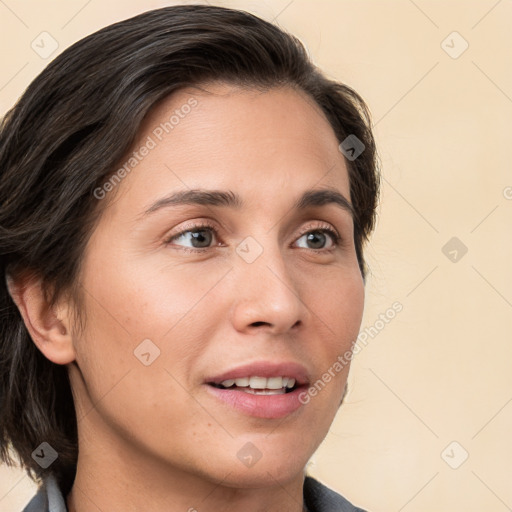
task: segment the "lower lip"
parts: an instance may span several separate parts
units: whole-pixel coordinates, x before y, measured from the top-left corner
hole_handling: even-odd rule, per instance
[[[221,389],[210,385],[206,385],[208,391],[220,400],[238,410],[253,417],[271,419],[283,418],[299,409],[303,405],[299,399],[299,395],[305,386],[300,386],[288,393],[271,395],[257,395],[241,391],[226,389]]]

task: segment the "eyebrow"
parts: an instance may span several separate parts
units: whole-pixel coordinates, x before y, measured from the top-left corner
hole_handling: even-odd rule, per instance
[[[196,189],[175,192],[158,200],[147,209],[143,213],[140,217],[144,218],[161,209],[177,205],[183,205],[187,204],[194,205],[221,207],[225,207],[239,210],[243,207],[244,203],[241,197],[232,191]],[[328,204],[336,205],[354,217],[354,208],[348,199],[341,193],[337,190],[332,188],[323,188],[319,189],[311,189],[304,192],[297,200],[292,207],[299,210],[304,210],[310,207],[316,207]]]

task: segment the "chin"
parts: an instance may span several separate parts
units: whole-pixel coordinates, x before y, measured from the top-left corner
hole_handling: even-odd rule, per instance
[[[243,488],[254,488],[271,487],[276,485],[285,486],[304,472],[305,467],[320,442],[315,443],[312,439],[306,441],[303,436],[298,436],[294,439],[289,439],[289,443],[283,442],[282,436],[273,440],[265,435],[245,436],[236,440],[236,461],[229,457],[225,469],[225,474],[230,473],[223,481],[228,486]]]
[[[273,463],[261,464],[257,463],[255,466],[248,468],[237,468],[234,472],[232,469],[228,476],[222,479],[222,484],[233,488],[254,489],[268,488],[276,486],[284,487],[299,476],[303,475],[307,459],[304,463],[298,464],[293,461],[282,460],[277,464]]]

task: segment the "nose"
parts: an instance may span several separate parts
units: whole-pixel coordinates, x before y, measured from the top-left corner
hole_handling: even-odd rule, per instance
[[[290,271],[278,247],[265,247],[263,251],[255,260],[250,263],[242,257],[237,256],[233,277],[235,281],[235,298],[232,310],[232,323],[239,332],[252,333],[263,329],[274,335],[285,334],[299,328],[307,319],[309,312],[301,296],[300,284],[298,280],[298,274]]]

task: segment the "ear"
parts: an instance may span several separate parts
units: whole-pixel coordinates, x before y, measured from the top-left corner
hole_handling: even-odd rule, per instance
[[[10,294],[17,306],[24,321],[26,327],[34,343],[47,359],[57,364],[67,364],[75,360],[75,353],[71,335],[70,312],[69,306],[58,304],[53,309],[49,307],[41,285],[41,278],[33,274],[21,276],[15,280],[7,276],[7,283]]]

